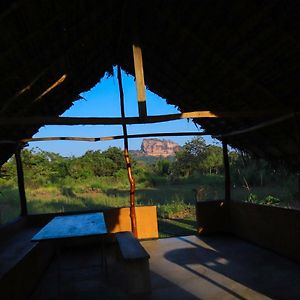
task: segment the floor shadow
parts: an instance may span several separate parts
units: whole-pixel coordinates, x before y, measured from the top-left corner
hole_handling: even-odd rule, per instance
[[[174,283],[158,274],[152,271],[150,273],[151,278],[152,292],[152,294],[147,298],[141,298],[139,299],[158,300],[162,299],[183,300],[196,300],[202,299],[198,296],[193,294],[185,289],[181,288],[178,284]]]
[[[217,275],[215,279],[207,276],[203,269],[209,269],[215,272],[211,274],[221,274],[243,285],[244,286],[274,299],[300,299],[300,292],[299,288],[300,280],[300,265],[285,258],[246,242],[229,236],[216,236],[212,237],[194,238],[183,237],[177,238],[186,243],[186,247],[168,251],[165,255],[166,259],[183,267],[190,272],[221,288],[235,297],[239,299],[246,299],[219,281]]]

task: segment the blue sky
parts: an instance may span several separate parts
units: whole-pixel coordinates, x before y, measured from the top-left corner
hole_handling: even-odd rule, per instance
[[[107,78],[105,77],[93,88],[89,91],[81,94],[84,99],[76,101],[70,109],[65,112],[62,116],[77,117],[120,117],[120,111],[118,84],[116,75]],[[94,126],[85,125],[83,126],[43,126],[34,137],[66,136],[89,137],[98,137],[116,135],[122,135],[122,126],[118,125],[100,125]],[[73,155],[78,156],[83,154],[88,150],[104,150],[111,146],[123,147],[123,140],[118,140],[114,141],[94,142],[63,141],[41,142],[34,142],[30,143],[30,148],[37,147],[44,150],[59,153],[65,156],[69,156]],[[199,130],[192,121],[184,120],[178,120],[163,123],[140,125],[128,125],[128,134],[141,133],[166,132],[173,132],[180,131],[189,132]],[[138,111],[136,91],[134,77],[127,75],[123,72],[123,84],[125,99],[125,108],[126,116],[138,116]],[[148,115],[153,115],[179,113],[175,106],[167,104],[165,100],[148,90],[146,92],[147,109]],[[129,139],[129,149],[133,150],[140,149],[142,139]],[[187,137],[167,137],[164,139],[170,139],[182,145],[193,137],[189,136]],[[212,142],[211,137],[205,137],[208,143]]]

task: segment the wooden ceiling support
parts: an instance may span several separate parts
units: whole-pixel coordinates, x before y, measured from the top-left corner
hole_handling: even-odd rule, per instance
[[[234,131],[224,134],[218,135],[214,135],[215,138],[221,138],[235,136],[237,135],[249,133],[266,127],[282,122],[292,118],[295,116],[295,113],[292,113],[285,115],[275,119],[266,121],[256,125],[243,129]]]
[[[142,117],[147,117],[146,98],[145,88],[144,75],[143,66],[142,51],[140,47],[135,45],[133,45],[133,54],[134,64],[136,83],[136,88],[137,92],[138,104],[139,116]]]
[[[195,111],[191,112],[186,112],[175,114],[159,115],[147,116],[142,118],[138,117],[57,117],[47,116],[17,117],[0,117],[0,125],[120,125],[125,124],[129,125],[134,124],[139,124],[156,123],[184,119],[198,119],[202,118],[213,119],[231,118],[235,119],[250,118],[259,118],[279,116],[278,119],[265,121],[257,126],[263,127],[271,124],[276,123],[294,116],[294,115],[299,113],[288,113],[287,115],[283,115],[284,111],[280,113],[275,111],[261,112],[253,112],[249,111],[245,112],[223,112],[201,111]]]
[[[15,152],[16,165],[17,171],[17,176],[19,192],[20,200],[20,214],[21,216],[25,216],[28,214],[27,203],[26,194],[25,192],[24,175],[22,163],[21,154],[21,147],[17,147],[16,151]]]
[[[7,144],[26,143],[30,142],[53,141],[75,141],[90,142],[94,142],[114,140],[124,139],[125,135],[115,135],[117,136],[95,137],[47,137],[31,138],[27,138],[16,141],[10,140],[0,140],[0,144]],[[160,132],[158,133],[135,134],[133,134],[127,135],[127,139],[134,138],[156,137],[177,136],[201,136],[210,135],[209,133],[205,132],[173,132],[175,133],[169,132]]]
[[[222,141],[223,157],[224,170],[225,178],[225,200],[226,203],[230,202],[231,198],[231,186],[230,171],[230,167],[228,153],[228,147],[226,142]]]

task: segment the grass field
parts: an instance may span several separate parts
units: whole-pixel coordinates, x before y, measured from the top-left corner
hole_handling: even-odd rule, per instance
[[[125,207],[129,206],[129,194],[127,190],[123,189],[110,189],[104,192],[100,190],[92,190],[75,192],[70,188],[45,187],[41,188],[31,189],[27,191],[27,200],[29,213],[42,213],[61,212],[111,208],[116,207]],[[160,237],[189,234],[194,234],[196,226],[194,207],[194,199],[192,186],[171,186],[156,188],[145,188],[136,191],[136,205],[156,205],[158,212],[158,218]],[[19,213],[19,201],[18,190],[15,188],[8,187],[2,190],[0,206],[2,209],[1,222],[5,223],[17,217]]]
[[[142,183],[137,183],[136,198],[136,205],[156,205],[158,211],[159,233],[161,237],[180,235],[194,234],[196,230],[195,211],[194,209],[196,197],[198,201],[209,200],[218,200],[223,199],[223,178],[219,176],[219,178],[206,176],[206,177],[195,179],[184,180],[171,184],[168,182],[159,183],[154,181],[154,186],[150,187]],[[129,206],[129,193],[127,189],[127,182],[122,180],[117,181],[113,178],[105,178],[95,179],[86,181],[70,182],[66,182],[62,185],[54,185],[39,187],[31,187],[26,189],[29,213],[45,213],[75,211]],[[2,185],[0,196],[0,223],[5,223],[17,217],[19,213],[19,200],[18,191],[15,185]],[[281,205],[287,207],[299,207],[299,201],[291,201],[292,197],[292,192],[287,188],[281,188],[277,186],[270,187],[256,187],[251,190],[254,200],[264,199],[269,196],[281,200],[277,205]],[[240,187],[232,189],[232,199],[239,201],[244,201],[249,200],[249,192],[244,188]],[[195,193],[200,186],[204,187],[204,191],[201,195],[200,199]]]

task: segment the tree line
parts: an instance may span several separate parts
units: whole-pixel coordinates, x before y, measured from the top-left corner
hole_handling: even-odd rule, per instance
[[[104,151],[98,150],[94,151],[89,150],[83,155],[79,157],[64,157],[59,154],[38,149],[28,149],[26,148],[22,150],[22,158],[26,182],[33,186],[37,186],[45,184],[57,184],[68,178],[75,180],[86,180],[93,177],[116,177],[114,178],[126,177],[126,167],[122,149],[115,147],[111,147]],[[135,156],[131,157],[134,173],[137,179],[142,178],[146,180],[155,176],[159,179],[166,179],[171,182],[183,178],[188,178],[192,176],[202,175],[223,176],[224,170],[222,148],[217,145],[206,144],[205,140],[201,137],[197,137],[185,143],[172,159],[164,158],[159,158],[155,161],[148,163]],[[275,167],[263,160],[255,159],[246,154],[232,150],[229,154],[232,181],[234,185],[246,186],[262,186],[281,179],[283,177],[289,176],[289,171],[283,166]],[[16,180],[15,161],[12,157],[7,163],[2,166],[0,176],[1,180]]]

